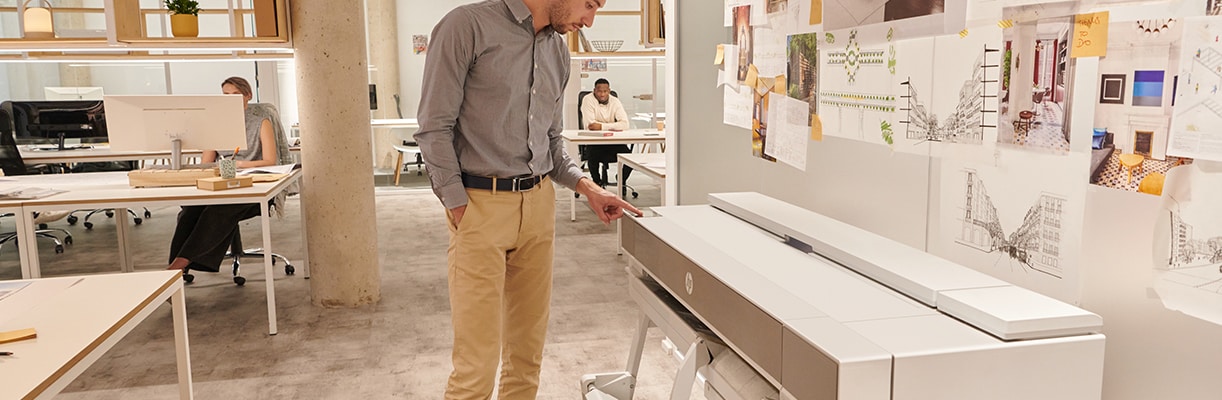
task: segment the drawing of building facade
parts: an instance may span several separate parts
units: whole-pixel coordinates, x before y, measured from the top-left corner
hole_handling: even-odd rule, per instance
[[[995,248],[994,238],[1001,234],[996,210],[983,184],[974,170],[965,170],[965,195],[964,212],[962,216],[962,227],[957,242],[984,252],[992,252]]]
[[[996,112],[985,107],[985,98],[996,98],[995,94],[989,95],[987,84],[997,82],[988,78],[988,69],[997,67],[987,63],[987,56],[997,50],[985,48],[974,62],[972,76],[965,80],[959,89],[959,100],[954,110],[943,122],[939,123],[937,115],[930,111],[920,97],[910,78],[900,84],[904,86],[906,95],[900,96],[907,101],[907,106],[900,110],[906,112],[906,119],[899,122],[909,125],[905,137],[915,140],[969,144],[983,144],[984,128],[996,128],[985,123],[985,115]]]
[[[965,194],[961,228],[955,242],[986,253],[999,252],[1022,264],[1035,270],[1059,278],[1063,275],[1061,263],[1062,224],[1066,199],[1058,195],[1043,192],[1027,212],[1021,225],[1008,237],[1001,225],[996,207],[976,171],[967,168],[965,172]]]
[[[1174,269],[1197,266],[1203,263],[1222,263],[1222,237],[1214,237],[1199,239],[1193,237],[1193,226],[1183,220],[1178,212],[1172,212],[1171,225],[1172,244],[1169,257],[1169,268]]]

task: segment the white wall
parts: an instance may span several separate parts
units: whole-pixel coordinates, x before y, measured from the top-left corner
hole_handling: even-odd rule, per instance
[[[399,24],[398,35],[400,62],[400,108],[405,118],[415,118],[418,110],[420,88],[423,77],[424,58],[427,53],[414,54],[412,50],[412,35],[431,35],[432,29],[445,14],[459,5],[477,2],[473,0],[396,0]],[[571,81],[569,87],[578,86],[583,90],[591,89],[596,78],[605,77],[612,82],[612,88],[618,92],[629,114],[636,112],[651,112],[653,105],[649,102],[644,102],[632,99],[633,95],[651,92],[651,68],[649,60],[636,59],[610,61],[607,73],[591,72],[579,82]],[[598,16],[593,27],[587,30],[587,38],[591,40],[606,39],[621,39],[625,42],[619,51],[634,51],[643,50],[640,44],[639,16]],[[639,10],[639,2],[634,0],[626,1],[610,1],[605,10]],[[664,73],[660,69],[658,91],[664,92]],[[659,110],[665,95],[659,93]],[[665,63],[659,60],[659,66]]]
[[[405,118],[416,118],[426,52],[414,55],[412,48],[412,35],[427,35],[431,38],[432,29],[443,16],[457,6],[477,2],[473,0],[395,0],[397,4],[397,19],[399,23],[398,31],[400,82],[400,109]],[[379,107],[385,106],[379,103]]]

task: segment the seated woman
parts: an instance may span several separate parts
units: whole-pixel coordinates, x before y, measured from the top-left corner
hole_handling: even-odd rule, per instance
[[[218,271],[228,248],[239,230],[238,221],[260,215],[260,204],[232,204],[228,205],[184,206],[178,216],[178,222],[171,244],[168,270],[187,270]],[[245,113],[246,148],[234,155],[238,169],[293,163],[274,106],[266,104],[248,104],[253,97],[251,86],[244,78],[230,77],[223,82],[221,87],[224,94],[239,94],[243,96]],[[217,161],[218,153],[214,149],[203,152],[203,163],[211,163]]]

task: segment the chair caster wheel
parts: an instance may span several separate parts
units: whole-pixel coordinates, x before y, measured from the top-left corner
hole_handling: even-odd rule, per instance
[[[64,251],[64,246],[62,245],[56,245],[54,250],[56,254],[62,254]]]
[[[633,192],[632,194],[632,198],[635,199],[637,199],[639,195],[637,192]]]
[[[71,245],[73,244],[73,240],[72,236],[65,236],[63,240],[65,244]]]
[[[79,218],[75,216],[71,216],[71,215],[67,217],[67,223],[70,225],[74,225],[78,222]]]
[[[151,218],[151,212],[147,210],[145,210],[144,213],[144,218]]]
[[[239,276],[235,276],[233,279],[234,283],[238,286],[243,286],[247,280],[243,277]]]
[[[574,193],[574,198],[580,198],[580,194],[578,193]]]
[[[285,265],[284,270],[286,275],[294,275],[295,273],[295,267],[291,265]]]
[[[111,210],[107,210],[106,212],[105,210],[105,215],[109,218],[113,218],[114,214],[115,213]]]
[[[185,283],[192,283],[194,279],[194,275],[188,273],[184,273],[182,277]]]
[[[91,230],[93,227],[93,223],[91,222],[84,222],[84,225],[87,230]]]
[[[133,221],[135,225],[141,225],[143,221],[143,219],[141,218],[134,218]]]
[[[46,223],[42,223],[38,225],[38,229],[41,230],[43,230],[48,229],[48,225]]]

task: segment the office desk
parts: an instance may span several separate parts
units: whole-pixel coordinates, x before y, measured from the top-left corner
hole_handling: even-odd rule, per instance
[[[0,389],[0,399],[46,399],[54,397],[163,303],[169,299],[172,306],[180,399],[193,399],[183,284],[178,271],[154,271],[148,272],[4,282],[29,282],[27,286],[0,300],[0,331],[35,328],[38,335],[36,339],[0,344],[0,351],[14,352],[13,356],[0,357],[0,376],[4,377]]]
[[[251,187],[218,191],[209,191],[188,187],[136,188],[128,186],[126,172],[112,172],[9,177],[13,180],[0,182],[0,188],[16,186],[34,186],[65,190],[66,192],[39,199],[21,201],[20,223],[25,225],[18,231],[23,278],[40,278],[41,274],[32,213],[37,211],[81,209],[115,209],[120,264],[123,272],[133,272],[130,245],[127,235],[126,208],[137,206],[166,206],[244,204],[256,203],[260,205],[266,284],[269,326],[269,334],[277,334],[271,242],[271,219],[268,202],[300,179],[301,173],[298,169],[279,181],[267,183],[256,183]],[[302,264],[305,276],[309,275],[307,250],[303,245]]]
[[[170,151],[113,151],[107,146],[100,146],[88,149],[82,149],[58,151],[50,150],[36,150],[30,149],[26,146],[19,146],[23,162],[28,165],[39,164],[79,163],[92,162],[128,161],[137,160],[162,159],[170,157]],[[202,150],[184,150],[182,154],[187,157],[198,157],[202,155]]]
[[[620,166],[620,176],[622,176],[622,167],[627,166],[650,177],[659,184],[659,191],[661,200],[664,206],[665,200],[665,183],[667,166],[665,153],[629,153],[617,155],[617,159]],[[617,220],[617,254],[623,254],[622,239],[620,235],[622,224],[622,220]],[[623,194],[623,186],[627,184],[621,178],[617,182],[616,194]]]
[[[575,146],[580,145],[591,145],[640,144],[645,145],[654,144],[658,145],[660,149],[664,150],[666,132],[653,129],[633,129],[619,132],[604,131],[612,136],[583,136],[578,132],[590,132],[586,130],[565,130],[561,133],[569,155],[573,158],[579,157]],[[570,221],[576,221],[576,202],[574,197],[570,201]],[[637,149],[642,152],[645,149]]]

